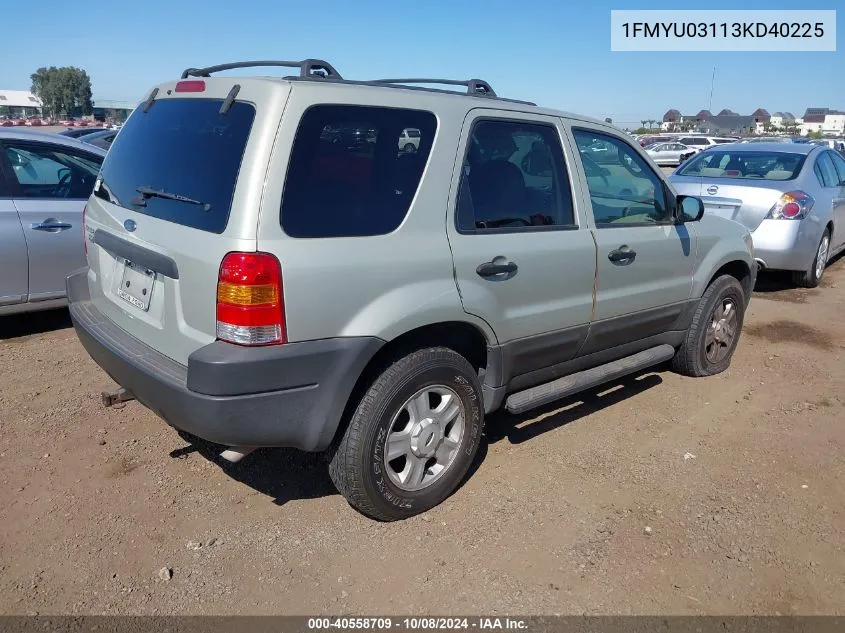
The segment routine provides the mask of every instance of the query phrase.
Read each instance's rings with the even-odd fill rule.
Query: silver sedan
[[[683,157],[695,151],[695,149],[683,144],[675,142],[665,142],[655,144],[645,147],[645,151],[657,165],[664,166],[677,166],[683,162]]]
[[[745,225],[752,233],[756,260],[761,269],[770,269],[792,271],[794,284],[812,288],[819,284],[828,261],[845,248],[845,159],[835,151],[812,144],[776,143],[735,143],[711,148],[694,156],[668,178],[679,194],[693,195],[702,198],[707,213],[732,219]]]
[[[0,271],[0,315],[53,308],[66,304],[65,278],[69,273],[85,265],[83,234],[83,209],[93,189],[105,152],[100,148],[58,134],[0,129]]]

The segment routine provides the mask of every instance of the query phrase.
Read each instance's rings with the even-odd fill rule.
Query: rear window
[[[710,178],[755,179],[776,180],[790,180],[797,177],[805,161],[805,155],[796,153],[752,151],[740,151],[718,150],[712,148],[695,156],[683,165],[676,173],[682,176],[698,176]]]
[[[255,114],[253,105],[235,101],[226,114],[218,114],[223,100],[201,99],[162,99],[154,102],[148,112],[138,109],[131,115],[112,144],[102,169],[102,182],[95,195],[143,214],[213,233],[222,233],[227,225],[240,166]],[[191,201],[167,199],[150,193],[176,194]]]
[[[415,195],[434,139],[437,118],[430,112],[392,108],[338,105],[319,105],[311,108],[303,115],[294,142],[284,190],[280,219],[283,230],[291,237],[310,238],[383,235],[392,232],[401,224]],[[412,131],[419,133],[413,144],[403,138],[403,132]]]

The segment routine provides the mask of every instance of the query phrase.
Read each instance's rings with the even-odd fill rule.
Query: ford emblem
[[[135,221],[131,219],[126,219],[123,224],[125,229],[129,232],[133,232],[136,230],[137,226]]]
[[[718,187],[716,185],[712,185],[707,188],[707,193],[711,195],[715,195],[718,191]]]

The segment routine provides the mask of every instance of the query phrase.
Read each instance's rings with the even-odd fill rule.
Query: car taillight
[[[772,219],[802,219],[809,214],[815,202],[814,198],[805,192],[801,191],[792,191],[783,194],[768,213],[767,218]]]
[[[222,261],[218,277],[216,319],[217,339],[241,345],[267,345],[284,343],[286,339],[284,304],[281,267],[277,258],[267,253],[232,252],[227,254]]]
[[[86,222],[87,204],[83,207],[82,218],[82,225],[83,247],[86,258],[88,254],[87,239],[87,226]]]

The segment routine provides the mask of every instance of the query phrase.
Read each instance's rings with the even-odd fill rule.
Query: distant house
[[[697,120],[697,115],[684,115],[675,109],[670,109],[663,116],[661,124],[661,130],[666,131],[686,131],[693,128]]]
[[[6,115],[14,118],[40,114],[41,113],[42,103],[34,94],[29,91],[13,90],[0,90],[0,115]]]
[[[845,131],[845,112],[826,108],[807,108],[800,124],[800,134],[805,135],[817,132],[828,135],[842,135]]]
[[[682,115],[678,109],[670,109],[664,114],[661,129],[665,131],[693,131],[716,135],[737,135],[753,133],[760,131],[771,121],[771,116],[768,111],[763,108],[759,108],[749,115],[741,115],[728,108],[724,108],[715,116],[708,110],[704,109],[693,115]]]

